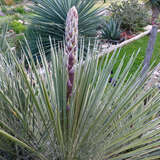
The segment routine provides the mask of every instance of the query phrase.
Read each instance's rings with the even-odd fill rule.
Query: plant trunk
[[[153,6],[152,7],[152,25],[158,24],[155,22],[158,20],[159,14],[159,9],[157,7]]]
[[[143,75],[148,69],[150,65],[150,63],[152,56],[154,48],[154,47],[156,40],[157,33],[158,27],[157,25],[153,25],[152,28],[150,35],[150,38],[148,43],[148,47],[147,48],[145,57],[144,62],[144,66],[142,72]]]
[[[142,71],[142,75],[147,71],[150,65],[150,63],[152,56],[154,48],[154,47],[156,40],[158,28],[158,26],[156,22],[156,19],[157,21],[159,15],[159,11],[158,8],[154,7],[152,7],[152,29],[150,34],[150,38],[148,43],[148,47],[147,48],[145,57],[144,62],[144,66]]]

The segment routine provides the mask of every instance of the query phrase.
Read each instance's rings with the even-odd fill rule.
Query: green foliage
[[[126,1],[122,1],[121,3],[114,2],[113,1],[109,7],[109,9],[111,12],[113,17],[120,20],[118,21],[121,21],[121,26],[123,30],[125,30],[135,32],[139,30],[139,28],[141,28],[145,26],[149,22],[149,18],[148,11],[145,7],[144,5],[139,3],[138,0],[130,0]]]
[[[7,9],[3,0],[0,0],[1,11],[6,14],[7,13]]]
[[[19,3],[23,2],[23,0],[14,0],[15,3]]]
[[[35,66],[29,47],[27,50],[31,61],[28,61],[29,70],[26,70],[23,60],[17,59],[14,52],[9,49],[7,53],[0,56],[0,120],[0,136],[3,140],[0,144],[0,149],[3,148],[8,154],[13,155],[17,158],[25,159],[58,160],[105,160],[120,160],[129,159],[142,160],[160,158],[160,155],[152,154],[159,149],[160,130],[156,129],[160,122],[160,119],[154,116],[160,111],[160,96],[158,90],[152,89],[145,92],[143,90],[144,84],[147,77],[141,77],[140,70],[140,66],[131,78],[126,83],[126,79],[134,63],[138,53],[132,54],[123,72],[121,70],[124,64],[125,56],[122,59],[115,73],[113,78],[118,80],[116,86],[109,82],[110,74],[119,57],[116,51],[110,59],[109,56],[102,58],[100,63],[98,58],[99,50],[96,42],[93,50],[89,49],[85,60],[83,62],[83,51],[84,45],[80,46],[80,53],[79,61],[75,66],[75,76],[73,89],[73,93],[69,102],[69,110],[66,109],[67,79],[67,70],[66,66],[68,59],[63,49],[53,48],[51,42],[51,61],[48,65],[45,55],[45,53],[40,40],[38,46],[41,57],[42,63]],[[144,105],[144,99],[154,92],[153,96],[145,107]],[[8,152],[10,146],[13,152]],[[41,68],[45,71],[40,73]]]
[[[120,36],[121,32],[120,27],[120,22],[118,20],[114,19],[110,19],[107,23],[106,21],[102,26],[102,30],[101,31],[102,33],[101,38],[104,39],[108,40],[109,41],[116,41],[120,40],[121,37]]]
[[[22,6],[18,6],[20,7],[17,7],[13,10],[16,12],[21,14],[25,14],[26,13],[24,7]]]
[[[6,14],[7,12],[7,8],[4,6],[2,6],[1,9],[2,12]]]
[[[38,54],[38,49],[36,44],[37,38],[39,35],[42,37],[42,41],[44,49],[45,49],[46,53],[50,53],[50,49],[49,36],[51,37],[53,41],[62,41],[64,37],[65,26],[65,22],[67,15],[67,13],[72,6],[75,6],[78,12],[79,16],[79,34],[80,36],[89,37],[95,37],[96,35],[96,31],[97,27],[101,24],[101,18],[100,14],[102,10],[99,6],[99,8],[94,8],[92,7],[96,4],[96,0],[51,0],[36,0],[37,4],[36,4],[32,7],[34,16],[31,17],[31,25],[28,29],[28,31],[26,34],[27,39],[29,39],[29,44],[33,54],[35,55]]]
[[[26,26],[16,20],[13,20],[10,24],[10,26],[17,34],[20,33],[26,32],[24,31],[27,29]]]
[[[159,9],[160,11],[160,0],[143,0],[146,4],[147,6],[151,7],[155,7]]]
[[[5,17],[1,17],[0,20],[0,28],[4,25],[2,24],[9,23],[12,19],[12,17],[10,16],[3,16]]]

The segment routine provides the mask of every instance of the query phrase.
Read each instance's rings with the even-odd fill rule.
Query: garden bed
[[[122,44],[126,43],[124,42],[121,44],[120,44],[115,48],[111,50],[109,51],[111,52],[102,52],[104,53],[99,55],[100,57],[104,56],[108,53],[110,53],[112,56],[113,51],[117,48],[118,50],[118,46],[121,48],[121,49],[117,63],[115,66],[115,71],[116,69],[116,68],[119,64],[121,60],[125,53],[125,56],[126,54],[124,61],[124,65],[125,67],[133,53],[138,51],[139,48],[140,50],[140,51],[134,64],[131,70],[130,71],[130,75],[134,73],[135,73],[139,66],[143,61],[145,56],[146,49],[148,44],[149,37],[150,36],[146,35],[143,37],[138,38],[140,39],[134,40],[136,39],[132,40],[133,39],[127,40],[130,42],[125,45],[125,46]],[[159,45],[160,37],[160,31],[157,35],[157,38],[154,50],[151,61],[151,63],[155,62],[153,66],[154,67],[158,64],[160,63],[160,49]],[[121,46],[123,45],[123,47]]]
[[[102,51],[101,55],[98,56],[102,56],[109,53],[114,51],[115,49],[122,48],[122,47],[127,45],[135,41],[144,37],[149,34],[151,30],[151,26],[144,27],[147,29],[145,32],[140,33],[132,38],[130,39],[128,39],[116,45],[108,44],[110,43],[102,44]],[[157,31],[160,32],[160,30]]]

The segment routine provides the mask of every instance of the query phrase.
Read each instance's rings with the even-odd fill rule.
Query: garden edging
[[[113,51],[119,48],[121,48],[126,45],[130,43],[143,37],[147,35],[151,32],[151,29],[150,29],[146,31],[142,33],[141,33],[134,37],[121,43],[117,45],[112,46],[108,48],[106,47],[107,48],[102,48],[102,54],[98,54],[100,55],[97,57],[102,57],[102,56],[112,52]],[[160,29],[157,31],[160,32]]]

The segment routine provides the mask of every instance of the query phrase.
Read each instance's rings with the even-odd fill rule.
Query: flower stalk
[[[74,5],[69,11],[67,15],[66,23],[65,34],[65,53],[67,54],[68,58],[67,68],[68,74],[67,91],[67,110],[69,110],[69,105],[68,105],[70,97],[71,97],[72,93],[74,78],[74,65],[76,61],[76,59],[78,48],[78,14],[77,10]]]

